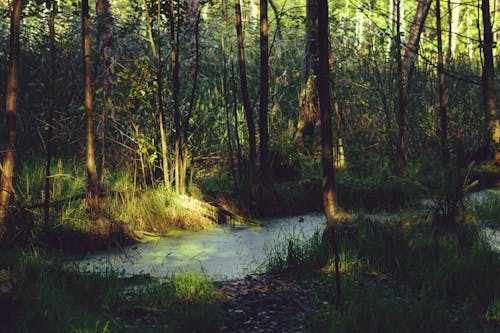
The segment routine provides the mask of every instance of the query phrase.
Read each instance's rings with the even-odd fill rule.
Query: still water
[[[281,244],[286,244],[286,240],[292,235],[305,239],[311,237],[315,231],[321,231],[325,225],[324,215],[320,213],[309,213],[304,215],[263,219],[259,221],[263,226],[235,226],[229,225],[217,226],[198,232],[178,232],[151,242],[136,244],[118,251],[95,253],[81,260],[73,261],[67,266],[73,266],[82,271],[92,271],[101,272],[112,269],[126,276],[145,274],[156,277],[163,277],[168,274],[188,269],[202,271],[212,278],[218,280],[240,278],[263,269],[267,254],[272,248]],[[470,206],[480,202],[484,202],[500,194],[500,190],[494,189],[473,193],[466,198],[466,205]],[[500,232],[482,223],[481,232],[493,248],[500,251]],[[396,214],[366,214],[365,217],[383,223],[388,221],[423,213],[421,211]]]
[[[310,213],[301,216],[270,218],[260,220],[263,226],[234,226],[228,225],[218,226],[198,232],[178,232],[155,241],[133,245],[120,251],[96,253],[72,264],[84,271],[102,271],[112,269],[126,276],[141,274],[146,274],[156,277],[162,277],[170,273],[187,269],[203,271],[213,279],[230,279],[242,277],[250,273],[254,273],[260,269],[265,261],[266,255],[272,247],[283,242],[291,235],[308,239],[317,230],[322,230],[325,225],[324,215],[319,213]]]

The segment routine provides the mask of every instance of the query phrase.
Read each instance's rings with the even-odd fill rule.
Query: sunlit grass
[[[86,235],[90,243],[94,239],[97,247],[108,247],[113,244],[104,245],[107,233],[115,233],[118,238],[123,238],[117,234],[122,232],[125,238],[133,238],[132,231],[142,238],[144,233],[164,234],[173,229],[199,230],[214,224],[218,219],[217,211],[212,205],[190,196],[176,194],[172,189],[161,186],[139,186],[133,178],[133,171],[126,167],[108,172],[103,187],[103,196],[101,200],[102,212],[89,212],[85,198],[86,179],[83,169],[69,161],[59,160],[54,162],[51,172],[50,196],[52,201],[49,225],[45,227],[43,219],[44,186],[45,174],[45,160],[34,160],[21,163],[19,167],[19,175],[15,178],[16,206],[9,218],[12,234],[24,235],[23,239],[37,238],[41,232],[51,231],[46,239],[62,238],[69,234],[75,239],[77,234]],[[77,244],[70,239],[66,244]],[[91,244],[82,243],[82,249]]]

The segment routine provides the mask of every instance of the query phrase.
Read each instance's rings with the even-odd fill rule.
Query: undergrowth
[[[475,228],[465,225],[445,229],[437,228],[425,219],[412,219],[395,223],[380,224],[359,219],[355,224],[356,232],[340,233],[340,267],[343,293],[341,311],[320,304],[308,314],[308,323],[310,331],[355,332],[417,332],[454,331],[468,329],[498,328],[500,323],[500,285],[497,280],[500,275],[500,256],[480,236]],[[293,234],[272,249],[268,257],[268,272],[292,271],[302,274],[319,269],[326,273],[326,285],[318,284],[318,293],[327,293],[331,299],[335,300],[334,268],[331,248],[319,232],[309,239],[302,239]]]
[[[163,185],[139,186],[133,176],[133,171],[126,167],[108,173],[102,188],[101,212],[88,212],[85,196],[86,177],[83,169],[70,161],[60,160],[55,162],[51,171],[51,183],[50,187],[51,205],[49,224],[44,225],[43,214],[45,164],[40,159],[19,164],[19,175],[15,179],[15,205],[11,210],[6,223],[11,236],[11,243],[25,244],[30,243],[42,244],[80,251],[111,247],[128,242],[145,233],[164,234],[173,229],[182,229],[197,230],[205,228],[218,221],[217,211],[212,205],[188,195],[177,195],[174,190]],[[82,244],[81,249],[77,248],[76,244]],[[77,241],[84,238],[82,242]]]
[[[58,261],[39,254],[35,251],[16,252],[2,253],[1,258],[0,272],[4,272],[11,290],[0,293],[0,305],[3,310],[0,331],[7,332],[132,332],[142,331],[183,332],[189,331],[210,332],[220,325],[222,318],[215,287],[202,273],[186,272],[170,275],[161,280],[143,278],[130,280],[119,278],[117,273],[111,271],[101,274],[70,272],[62,269]]]

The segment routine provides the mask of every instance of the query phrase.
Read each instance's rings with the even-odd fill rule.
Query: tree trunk
[[[7,85],[6,105],[7,145],[5,152],[2,168],[2,173],[0,183],[0,239],[2,239],[5,233],[5,219],[7,215],[9,207],[11,194],[14,192],[12,182],[14,168],[16,147],[15,148],[16,138],[17,104],[18,94],[18,82],[19,52],[19,41],[22,4],[22,0],[13,0],[11,4],[10,17],[11,17],[10,28],[10,38],[9,61]]]
[[[240,81],[242,98],[248,130],[249,140],[249,170],[248,179],[250,184],[254,184],[255,180],[255,175],[257,168],[256,145],[256,135],[254,119],[254,113],[251,106],[249,97],[247,81],[246,64],[245,59],[244,38],[243,33],[240,0],[235,0],[236,27],[238,48],[238,57],[240,76]]]
[[[156,74],[157,88],[156,92],[157,100],[157,110],[159,118],[161,151],[162,161],[163,179],[166,189],[170,186],[169,166],[168,157],[167,138],[166,136],[164,123],[166,119],[163,102],[163,63],[161,55],[161,47],[162,43],[161,36],[161,1],[157,0],[157,34],[158,54],[155,52],[154,41],[152,38],[152,34],[150,31],[150,37],[154,59],[156,57]]]
[[[270,185],[272,176],[269,160],[269,144],[268,121],[269,88],[269,72],[268,59],[269,55],[268,46],[268,5],[268,0],[260,0],[260,99],[259,112],[260,160],[261,179],[263,184]]]
[[[114,41],[113,30],[113,18],[110,11],[110,5],[109,0],[96,0],[96,9],[98,28],[98,49],[101,66],[101,82],[103,90],[102,107],[101,130],[101,182],[104,182],[105,172],[106,150],[105,136],[106,132],[106,120],[108,109],[112,103],[110,98],[113,81],[112,72],[113,72],[111,63],[109,60],[109,50]]]
[[[317,95],[318,91],[317,81],[318,69],[318,36],[317,32],[318,0],[307,0],[306,7],[306,18],[305,22],[306,36],[306,46],[304,64],[304,71],[303,84],[299,98],[299,121],[297,134],[304,142],[318,143],[320,134],[320,126]]]
[[[396,169],[399,171],[403,160],[405,159],[404,148],[404,119],[406,106],[404,96],[403,74],[402,59],[401,28],[401,0],[394,0],[395,4],[395,18],[396,16],[395,25],[396,30],[395,39],[395,55],[397,66],[396,81],[398,113],[396,117],[398,124],[398,135],[396,148],[397,154],[397,162]]]
[[[497,115],[495,90],[494,83],[493,43],[493,37],[490,16],[489,0],[482,0],[482,13],[484,34],[483,41],[483,48],[484,62],[482,76],[482,86],[483,104],[486,112],[489,118],[487,126],[490,133],[490,138],[494,151],[494,159],[496,164],[500,166],[500,127]]]
[[[48,121],[47,119],[48,131],[46,141],[46,153],[47,155],[44,190],[44,228],[47,230],[49,226],[50,204],[50,181],[51,169],[53,134],[53,120],[56,106],[55,83],[57,73],[56,68],[56,60],[57,58],[55,44],[55,19],[57,11],[57,4],[56,0],[52,0],[51,5],[51,10],[49,18],[49,41],[50,63],[50,74],[48,84],[49,91],[48,92],[50,103],[49,101]]]
[[[441,144],[443,168],[446,171],[449,158],[448,147],[447,113],[448,100],[444,69],[444,61],[442,37],[441,19],[440,0],[436,0],[436,14],[437,42],[438,60],[437,67],[439,83],[439,88],[438,90],[440,102],[440,124],[439,128]]]
[[[401,163],[406,160],[405,142],[406,132],[406,118],[408,98],[411,86],[410,78],[413,73],[415,62],[417,57],[420,38],[424,25],[427,16],[431,5],[431,0],[418,0],[418,3],[415,15],[411,25],[408,39],[404,47],[402,59],[401,80],[402,94],[399,98],[398,113],[398,144],[397,148],[399,157],[399,162]]]
[[[174,107],[174,125],[175,129],[174,142],[174,159],[175,189],[177,194],[184,194],[185,188],[181,173],[183,169],[183,154],[182,129],[179,100],[180,88],[179,68],[180,64],[179,59],[179,18],[174,16],[174,0],[170,0],[169,3],[170,38],[171,52],[172,80],[172,96]],[[181,15],[178,11],[177,15]]]
[[[335,227],[335,223],[337,204],[336,195],[334,190],[335,174],[333,153],[332,130],[331,108],[329,78],[329,41],[328,18],[328,4],[327,0],[318,0],[318,22],[319,62],[318,82],[319,90],[319,110],[321,121],[321,154],[322,176],[323,205],[327,223],[332,226],[333,238],[333,248],[335,257],[337,302],[337,311],[340,307],[340,301],[341,291],[340,287],[339,264],[338,234]]]
[[[97,179],[97,174],[95,158],[92,106],[92,85],[91,70],[90,49],[89,26],[89,13],[88,0],[82,0],[82,43],[84,67],[84,106],[86,113],[87,120],[86,137],[86,169],[88,181],[87,188],[87,201],[88,209],[93,212],[100,210],[99,195],[99,191]]]
[[[277,6],[273,0],[269,0],[269,4],[271,7],[275,16],[276,24],[276,37],[278,41],[279,47],[281,51],[281,55],[284,51],[284,46],[283,37],[281,29],[281,15],[279,10]]]

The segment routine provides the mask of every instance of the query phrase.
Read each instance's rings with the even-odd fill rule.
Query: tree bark
[[[101,66],[101,82],[103,90],[102,100],[101,135],[101,182],[104,182],[105,173],[106,151],[106,144],[105,140],[106,130],[106,118],[111,102],[110,96],[113,82],[112,69],[112,65],[109,59],[110,48],[114,41],[113,30],[113,18],[110,11],[110,4],[109,0],[96,0],[97,27],[98,33],[98,49]]]
[[[493,37],[490,13],[489,0],[482,0],[482,6],[481,6],[483,22],[483,52],[484,60],[482,76],[482,86],[483,104],[488,117],[488,122],[487,126],[490,133],[490,137],[495,163],[500,166],[500,127],[496,107],[496,101],[494,79],[493,45]]]
[[[318,33],[317,29],[318,13],[318,0],[307,0],[306,5],[306,17],[305,21],[306,37],[306,46],[304,64],[304,70],[303,83],[299,97],[300,101],[299,112],[298,137],[302,138],[302,142],[309,140],[310,142],[317,143],[320,135],[320,118],[318,110],[318,99],[317,101],[318,87],[317,79],[318,71]]]
[[[182,129],[179,100],[180,88],[180,81],[179,74],[180,70],[179,53],[179,18],[174,15],[174,0],[170,0],[169,3],[170,38],[171,52],[172,80],[172,98],[174,106],[174,125],[175,129],[174,142],[174,155],[175,189],[177,194],[184,194],[185,188],[182,175],[181,175],[183,168],[183,152]],[[177,7],[179,7],[179,3],[177,1]],[[180,15],[179,10],[176,15]]]
[[[48,123],[48,131],[46,141],[46,152],[47,156],[44,189],[44,227],[47,231],[49,225],[50,205],[50,182],[53,139],[53,120],[56,106],[55,85],[57,71],[56,68],[56,61],[57,57],[55,43],[55,20],[57,12],[57,4],[56,0],[52,0],[51,5],[51,10],[49,18],[49,41],[50,63],[50,74],[48,82],[49,107],[47,125]]]
[[[443,167],[446,173],[449,158],[448,147],[447,110],[448,100],[446,83],[444,69],[444,59],[442,37],[441,19],[440,0],[436,0],[436,17],[437,39],[437,44],[438,58],[437,69],[439,82],[439,86],[438,90],[440,102],[440,124],[439,129],[441,144]]]
[[[246,121],[248,130],[249,142],[249,173],[248,175],[250,184],[254,184],[255,180],[255,175],[257,168],[256,145],[256,135],[254,119],[254,113],[251,106],[249,97],[247,79],[245,56],[244,41],[241,11],[240,0],[235,0],[236,27],[238,50],[238,58],[240,77],[241,92]]]
[[[321,120],[321,154],[322,176],[323,206],[327,222],[332,227],[333,237],[333,248],[335,260],[336,282],[337,297],[336,299],[337,311],[340,307],[341,289],[339,271],[339,262],[338,235],[335,224],[337,202],[334,186],[335,180],[335,174],[333,152],[332,126],[329,76],[330,71],[329,60],[329,41],[328,18],[328,4],[327,0],[318,0],[318,18],[319,68],[318,76],[319,96],[319,112]]]
[[[268,60],[269,56],[268,43],[268,0],[260,0],[260,99],[259,112],[260,160],[260,167],[262,183],[265,184],[270,185],[272,176],[269,159],[269,143],[268,120],[269,88],[269,70]]]
[[[82,0],[82,42],[84,69],[84,106],[86,113],[87,122],[86,135],[86,168],[88,184],[87,185],[87,201],[88,209],[93,212],[100,210],[99,193],[95,157],[92,102],[92,86],[91,69],[90,48],[89,25],[89,13],[88,0]]]
[[[6,137],[7,145],[2,166],[0,184],[0,239],[2,239],[5,233],[5,219],[8,213],[11,196],[14,192],[12,183],[15,159],[16,146],[16,132],[17,112],[18,90],[18,79],[19,57],[20,50],[19,41],[22,6],[22,0],[13,0],[10,9],[10,38],[9,61],[7,85],[6,104],[6,117],[7,133]]]
[[[418,0],[416,12],[410,27],[409,37],[403,49],[401,78],[402,94],[399,98],[398,113],[398,144],[397,149],[400,163],[406,160],[405,144],[406,130],[406,118],[408,98],[411,86],[410,78],[413,73],[415,63],[418,53],[418,48],[420,39],[424,26],[425,21],[429,11],[432,0]]]

